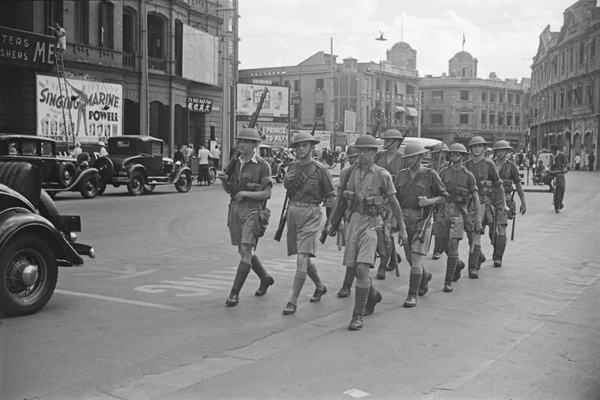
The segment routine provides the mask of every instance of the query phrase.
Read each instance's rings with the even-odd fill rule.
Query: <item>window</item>
[[[508,104],[513,104],[513,100],[514,96],[513,94],[508,94],[507,101]]]
[[[431,114],[431,123],[434,124],[443,124],[443,114],[441,113],[434,113],[436,114]]]
[[[568,51],[569,53],[569,69],[572,70],[574,64],[573,57],[574,51],[572,46]]]
[[[469,91],[461,91],[460,94],[460,100],[463,100],[468,101],[469,99]]]
[[[464,77],[467,77],[468,69],[466,68],[462,68],[462,75],[460,76]]]
[[[315,114],[316,118],[320,118],[324,117],[324,104],[322,103],[317,103],[316,106],[316,112]]]
[[[515,126],[520,127],[520,115],[515,115]]]
[[[593,105],[594,99],[594,85],[593,81],[587,86],[588,96],[588,104]]]
[[[443,101],[443,91],[433,91],[432,93],[432,97],[433,101]]]
[[[554,112],[557,108],[557,94],[555,90],[552,95],[552,109]]]
[[[521,95],[517,95],[519,94],[515,95],[515,104],[520,105],[521,103]]]
[[[582,64],[584,61],[584,52],[585,46],[583,41],[581,41],[579,47],[579,64]]]
[[[511,114],[507,114],[507,121],[506,125],[508,126],[512,126],[513,115]]]
[[[487,115],[486,113],[482,113],[481,116],[481,124],[487,124]]]
[[[482,92],[482,101],[487,102],[488,100],[488,93],[486,92]]]
[[[492,92],[491,94],[490,92],[490,102],[495,103],[497,100],[497,93]]]
[[[299,120],[301,117],[301,105],[299,104],[294,104],[294,118]]]
[[[495,125],[496,123],[495,114],[491,113],[490,112],[489,119],[489,124],[491,125]]]
[[[505,101],[505,96],[504,92],[500,92],[499,97],[499,101],[497,102],[501,103],[504,103]]]
[[[565,96],[564,92],[561,92],[559,98],[559,106],[560,110],[563,110],[564,108],[564,104]]]
[[[148,53],[149,57],[161,59],[164,57],[163,28],[163,22],[158,16],[154,15],[148,15]]]
[[[106,47],[110,49],[114,49],[114,5],[107,1],[101,1],[100,6],[100,33],[99,31],[100,44],[99,42],[100,47]]]
[[[386,79],[384,82],[385,84],[385,90],[386,92],[390,92],[391,90],[391,81]]]
[[[123,38],[122,36],[123,41],[122,45],[124,53],[134,53],[135,33],[135,20],[134,13],[129,9],[124,8],[123,13]]]
[[[300,90],[300,80],[295,80],[294,83],[294,90],[295,92],[299,92]]]
[[[284,86],[289,87],[290,87],[290,82],[289,80],[285,80],[284,82]]]
[[[596,38],[594,37],[591,42],[590,45],[590,61],[593,61],[595,57],[596,45]]]
[[[74,40],[78,43],[89,44],[89,33],[88,29],[89,25],[89,4],[88,0],[82,0],[80,1],[74,2],[75,31]]]
[[[318,78],[320,79],[316,79],[316,90],[323,90],[324,88],[324,79]]]
[[[461,113],[460,116],[460,124],[468,124],[469,122],[469,114],[467,113]]]
[[[504,125],[504,113],[502,112],[501,111],[498,115],[498,125],[500,126]]]
[[[565,71],[566,56],[566,52],[562,51],[564,52],[561,52],[561,73],[564,73]]]

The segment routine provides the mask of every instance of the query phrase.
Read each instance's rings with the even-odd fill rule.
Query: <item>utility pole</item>
[[[333,51],[333,37],[330,40],[330,110],[329,114],[330,146],[330,150],[333,150],[335,146],[335,107],[334,84],[334,69],[335,67]]]

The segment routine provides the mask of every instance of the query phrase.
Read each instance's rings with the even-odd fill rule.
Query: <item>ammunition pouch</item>
[[[503,187],[506,195],[510,195],[512,193],[513,189],[513,181],[509,179],[503,179],[502,182]]]
[[[349,210],[353,213],[356,209],[357,205],[357,196],[355,192],[347,190],[345,190],[342,194],[343,199],[346,201],[347,206],[347,210]]]
[[[448,197],[449,201],[459,204],[464,205],[468,204],[471,200],[472,196],[469,190],[465,188],[455,187],[454,190],[455,193],[452,195]]]
[[[482,201],[487,201],[492,197],[494,188],[493,186],[493,182],[488,180],[482,180],[481,182],[480,195],[482,199]]]
[[[370,216],[382,215],[386,210],[385,198],[382,196],[367,196],[363,201],[364,213]]]

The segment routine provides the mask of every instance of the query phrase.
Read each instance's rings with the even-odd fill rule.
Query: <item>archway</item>
[[[162,139],[169,148],[170,142],[170,128],[169,107],[157,101],[150,102],[150,119],[149,134],[154,137]]]

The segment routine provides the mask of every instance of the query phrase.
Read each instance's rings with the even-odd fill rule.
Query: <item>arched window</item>
[[[155,15],[148,15],[148,53],[150,57],[161,59],[164,58],[166,48],[164,40],[164,22],[159,16]]]
[[[135,52],[136,46],[136,38],[135,31],[136,23],[135,12],[129,8],[123,8],[123,22],[122,26],[123,32],[122,36],[123,44],[122,42],[123,52],[131,54]]]
[[[110,49],[114,49],[114,4],[108,1],[104,0],[100,2],[100,16],[99,14],[100,21],[99,28],[100,26],[99,35],[99,45]]]
[[[170,144],[170,140],[169,107],[157,101],[155,101],[150,103],[150,125],[149,130],[150,136],[156,137],[162,139],[166,144]]]

